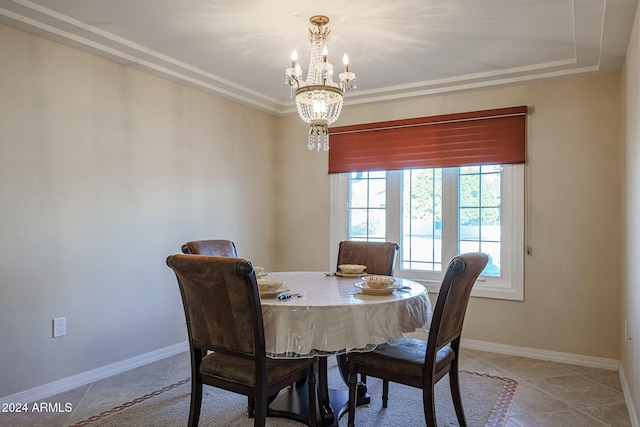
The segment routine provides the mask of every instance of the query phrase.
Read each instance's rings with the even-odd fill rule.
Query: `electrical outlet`
[[[66,317],[61,317],[59,318],[54,318],[53,321],[53,338],[61,337],[66,335]]]

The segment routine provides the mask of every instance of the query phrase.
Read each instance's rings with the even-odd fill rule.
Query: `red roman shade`
[[[417,118],[330,128],[329,173],[435,167],[448,167],[485,164],[512,164],[525,162],[525,142],[527,106],[517,107]]]

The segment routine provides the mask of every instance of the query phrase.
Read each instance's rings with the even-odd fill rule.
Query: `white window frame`
[[[471,296],[520,301],[524,301],[524,195],[525,191],[524,174],[524,165],[505,165],[502,169],[501,183],[502,187],[501,202],[501,277],[480,275],[472,291]],[[330,190],[331,194],[330,219],[331,258],[334,267],[339,242],[348,238],[348,189],[349,173],[330,175]],[[386,240],[402,243],[401,216],[401,171],[387,172],[387,208]],[[402,253],[396,259],[395,275],[422,283],[429,292],[438,293],[447,263],[457,252],[457,247],[446,246],[443,240],[443,272],[425,272],[414,270],[405,270],[401,268]],[[458,174],[443,170],[443,205],[452,203],[457,206],[457,184]],[[443,221],[443,234],[456,235],[452,242],[457,242],[457,221]]]

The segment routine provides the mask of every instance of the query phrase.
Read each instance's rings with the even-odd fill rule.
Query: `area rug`
[[[72,427],[89,426],[102,427],[141,426],[173,427],[187,424],[190,399],[190,380],[186,379],[148,394],[76,423]],[[472,427],[501,427],[505,425],[506,419],[519,384],[513,379],[460,370],[461,391],[467,424]],[[382,381],[369,377],[366,382],[372,403],[356,408],[356,426],[375,426],[404,427],[425,425],[421,390],[390,382],[388,408],[382,408],[381,401]],[[246,417],[246,397],[225,391],[204,386],[200,426],[227,426],[248,427],[253,426],[253,420]],[[439,426],[458,426],[450,395],[447,378],[443,378],[436,386],[436,413]],[[304,424],[281,418],[267,417],[266,426],[298,427]],[[329,383],[332,388],[346,388],[335,367],[329,367]],[[339,426],[347,426],[347,414],[339,420]]]

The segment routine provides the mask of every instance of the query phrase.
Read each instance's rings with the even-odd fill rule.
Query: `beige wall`
[[[623,152],[623,179],[622,184],[624,196],[622,248],[623,254],[623,284],[621,294],[621,310],[620,321],[622,325],[620,334],[621,372],[629,388],[627,395],[629,406],[633,406],[637,421],[640,408],[640,347],[637,342],[640,338],[640,282],[638,274],[638,268],[640,257],[640,193],[640,127],[640,7],[636,12],[635,21],[627,53],[627,57],[620,90],[627,95],[623,98],[623,134],[625,142]],[[628,336],[624,337],[624,325],[626,321],[628,326]]]
[[[463,338],[514,346],[614,359],[619,358],[620,226],[620,203],[619,74],[609,74],[432,97],[367,106],[347,105],[337,125],[397,119],[521,105],[528,105],[532,111],[528,118],[528,242],[533,254],[525,258],[525,302],[473,298],[470,304]],[[308,152],[306,148],[306,130],[295,116],[284,119],[278,167],[278,268],[283,269],[328,269],[336,262],[329,259],[329,209],[330,185],[326,170],[327,155],[323,153]]]
[[[0,25],[0,307],[0,397],[2,397],[185,341],[186,331],[176,280],[165,263],[166,256],[178,252],[184,241],[201,238],[232,238],[242,255],[264,265],[275,264],[273,197],[276,183],[274,169],[278,118]],[[53,340],[51,320],[62,315],[67,317],[67,336]]]

